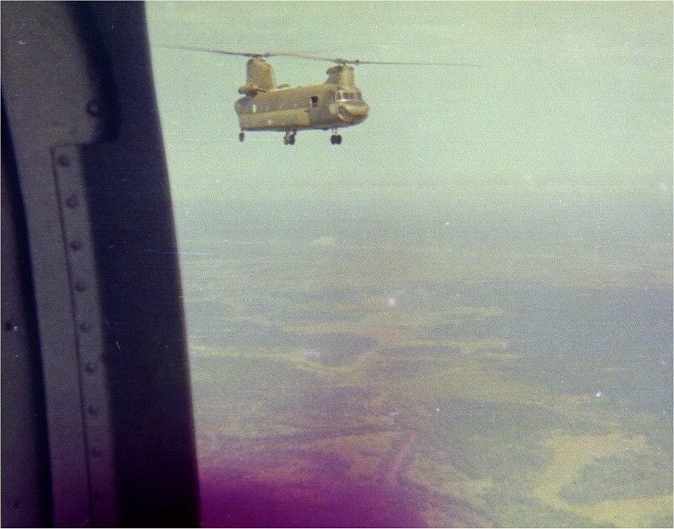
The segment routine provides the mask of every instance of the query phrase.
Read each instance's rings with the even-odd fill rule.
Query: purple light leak
[[[201,480],[202,512],[202,527],[421,527],[425,525],[419,516],[413,500],[403,488],[393,488],[379,483],[365,484],[346,481],[340,478],[329,480],[324,477],[296,482],[289,481],[280,483],[251,481],[240,475],[219,475],[213,470],[208,470]]]

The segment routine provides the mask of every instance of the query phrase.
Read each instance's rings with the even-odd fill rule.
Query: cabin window
[[[318,105],[318,96],[311,96],[310,100],[311,102],[311,106],[312,108],[316,108]]]

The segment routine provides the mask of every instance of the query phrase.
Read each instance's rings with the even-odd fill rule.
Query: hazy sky
[[[511,185],[640,186],[672,193],[672,2],[273,2],[151,2],[147,4],[156,81],[173,184],[195,197],[213,196],[221,190],[271,186],[356,185]],[[238,143],[238,122],[232,106],[245,79],[245,58],[160,48],[159,44],[209,47],[248,52],[282,51],[381,61],[439,61],[479,63],[481,67],[413,67],[363,65],[356,67],[356,82],[372,111],[364,124],[340,130],[344,140],[340,147],[329,144],[329,131],[299,132],[295,146],[283,146],[281,133],[249,131],[245,142]],[[302,85],[324,82],[329,64],[280,57],[271,59],[278,82]]]

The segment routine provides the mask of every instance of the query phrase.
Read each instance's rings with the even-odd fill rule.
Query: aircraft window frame
[[[335,102],[361,101],[362,97],[361,92],[348,92],[344,90],[338,90],[334,95]]]

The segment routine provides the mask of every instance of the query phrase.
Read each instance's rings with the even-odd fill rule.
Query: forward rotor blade
[[[456,62],[417,62],[395,61],[378,61],[356,60],[354,61],[347,61],[345,63],[359,65],[359,64],[370,65],[400,65],[407,66],[405,65],[414,66],[450,66],[479,67],[479,64]]]

